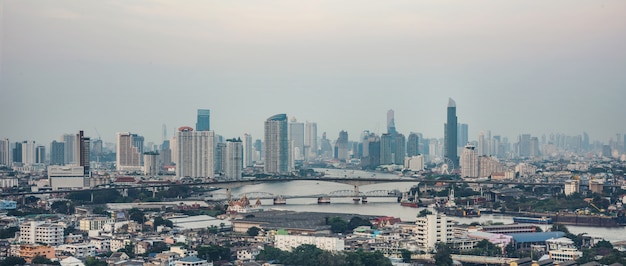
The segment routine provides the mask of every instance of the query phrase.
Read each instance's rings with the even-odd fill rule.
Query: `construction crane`
[[[589,202],[590,205],[595,208],[598,212],[603,213],[605,212],[605,210],[597,207],[593,202]]]

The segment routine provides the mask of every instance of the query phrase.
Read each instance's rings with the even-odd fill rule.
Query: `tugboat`
[[[318,197],[317,200],[318,204],[330,204],[331,202],[330,197]]]
[[[285,205],[286,203],[286,199],[281,195],[277,195],[279,196],[274,197],[273,202],[274,205]]]

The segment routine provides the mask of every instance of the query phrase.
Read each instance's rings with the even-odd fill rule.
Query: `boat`
[[[419,206],[418,202],[415,200],[416,198],[417,197],[409,198],[408,193],[403,193],[403,195],[401,199],[400,200],[400,205],[405,207],[418,208]]]
[[[273,203],[275,205],[285,205],[286,203],[286,199],[280,195],[279,195],[275,197],[274,196]]]
[[[447,214],[445,215],[460,217],[478,217],[482,216],[480,210],[472,207],[446,207],[448,208],[444,208],[437,210]]]
[[[552,218],[548,217],[534,218],[536,217],[513,217],[513,221],[516,223],[523,223],[542,224],[552,224]]]
[[[365,196],[364,195],[361,199],[362,204],[363,203],[367,203],[368,201],[367,197]]]
[[[318,197],[317,200],[318,204],[330,204],[331,202],[330,197]]]
[[[355,197],[354,196],[353,201],[356,203],[360,202],[361,198],[359,197]]]

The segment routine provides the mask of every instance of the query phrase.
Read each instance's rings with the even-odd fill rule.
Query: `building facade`
[[[474,145],[469,144],[464,147],[463,152],[461,156],[461,177],[463,178],[467,177],[471,178],[475,178],[479,176],[479,170],[478,153],[476,150]]]
[[[447,109],[447,118],[446,122],[444,126],[444,157],[451,160],[455,167],[458,167],[459,163],[459,159],[457,153],[457,144],[458,136],[457,125],[456,104],[454,100],[450,98]]]
[[[325,237],[305,235],[276,235],[274,241],[275,239],[275,247],[284,251],[290,251],[296,248],[301,245],[307,244],[314,245],[323,250],[330,251],[343,251],[345,247],[345,243],[344,240],[337,237]]]
[[[224,161],[225,163],[224,172],[224,176],[226,180],[239,180],[242,178],[243,160],[243,145],[241,139],[228,139],[226,142],[226,149]]]
[[[64,243],[64,227],[60,225],[37,221],[32,221],[28,222],[23,222],[20,226],[20,233],[19,242],[26,244],[31,244],[42,243],[47,244],[51,246],[55,246],[60,245]]]
[[[129,132],[117,132],[117,143],[116,166],[118,171],[142,171],[142,148],[136,146],[138,141],[135,141],[135,138],[139,138],[138,134],[133,134]]]
[[[215,135],[213,131],[195,131],[190,127],[181,127],[176,134],[177,157],[176,162],[176,176],[180,178],[182,177],[203,178],[214,178],[214,161],[215,139]]]
[[[210,110],[208,109],[198,109],[197,112],[197,116],[196,131],[210,131]]]
[[[264,169],[265,173],[274,174],[282,174],[290,172],[289,165],[289,144],[288,139],[287,116],[286,114],[278,114],[266,119],[264,126],[265,137],[264,144],[264,154],[265,158],[264,163]]]

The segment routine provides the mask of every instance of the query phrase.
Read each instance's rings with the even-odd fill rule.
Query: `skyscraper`
[[[76,150],[75,154],[77,155],[77,162],[78,166],[84,167],[84,174],[88,176],[90,169],[90,138],[84,136],[84,132],[81,130],[76,136]]]
[[[226,155],[224,159],[225,163],[224,175],[227,180],[239,180],[242,178],[243,158],[243,147],[241,139],[231,139],[226,139]]]
[[[289,141],[293,146],[293,151],[292,155],[295,160],[304,160],[304,152],[305,140],[304,142],[305,134],[305,130],[304,123],[300,122],[297,122],[296,118],[293,116],[289,124]]]
[[[31,165],[35,163],[36,161],[36,145],[34,141],[26,141],[22,142],[22,160],[21,162],[26,165]]]
[[[141,159],[142,155],[139,148],[135,146],[136,142],[132,139],[138,134],[132,134],[129,132],[117,132],[117,143],[116,166],[118,171],[141,171],[142,169]]]
[[[317,157],[318,152],[317,137],[317,124],[313,122],[308,122],[307,120],[306,124],[305,139],[305,156],[307,156],[307,160],[310,161],[315,160]]]
[[[456,168],[459,164],[459,159],[457,153],[457,140],[458,136],[457,127],[456,102],[450,97],[447,109],[447,121],[444,127],[444,157],[450,159],[453,163]]]
[[[404,165],[404,161],[406,154],[406,139],[404,135],[399,133],[397,133],[394,138],[395,141],[393,143],[394,147],[393,154],[393,160],[394,164],[399,165]]]
[[[381,135],[380,140],[380,164],[385,165],[392,164],[393,162],[393,153],[392,144],[393,138],[391,134],[387,133]]]
[[[394,110],[393,109],[389,109],[387,113],[387,133],[394,135],[396,133],[395,120]]]
[[[243,167],[249,167],[253,166],[253,147],[254,143],[252,141],[252,137],[250,134],[246,133],[244,134],[243,143]]]
[[[341,161],[348,161],[350,158],[350,149],[348,137],[348,132],[343,130],[339,132],[339,136],[336,142],[335,143],[335,147],[336,151],[335,158]]]
[[[190,127],[180,127],[176,133],[176,153],[177,159],[176,172],[176,176],[180,178],[184,177],[199,178],[213,178],[214,174],[214,161],[215,139],[215,135],[213,131],[195,131]]]
[[[12,151],[12,162],[17,163],[22,163],[22,142],[15,142]]]
[[[415,156],[419,154],[419,136],[415,133],[411,132],[408,137],[407,144],[407,156],[410,157]]]
[[[10,144],[9,140],[5,138],[6,139],[0,139],[0,165],[8,166],[11,165],[11,153]]]
[[[464,148],[461,158],[461,177],[465,178],[466,177],[474,178],[478,177],[479,173],[479,167],[478,154],[475,148],[472,144],[467,144]]]
[[[519,136],[518,149],[518,154],[521,158],[522,157],[526,158],[530,156],[531,144],[531,135],[529,134],[523,134]]]
[[[61,138],[62,140],[65,144],[64,156],[64,160],[65,164],[75,164],[77,155],[75,155],[76,150],[75,149],[76,139],[76,135],[74,134],[63,134]]]
[[[41,164],[45,163],[46,157],[46,155],[45,146],[40,145],[35,148],[35,163]]]
[[[287,116],[286,114],[277,114],[267,119],[264,124],[264,154],[265,158],[264,163],[264,167],[265,173],[276,174],[281,174],[289,172],[289,150]]]
[[[464,147],[468,142],[469,141],[468,124],[457,123],[458,128],[458,132],[457,145],[460,147]]]
[[[197,112],[197,116],[196,131],[209,131],[210,129],[210,110],[208,109],[198,109]]]

